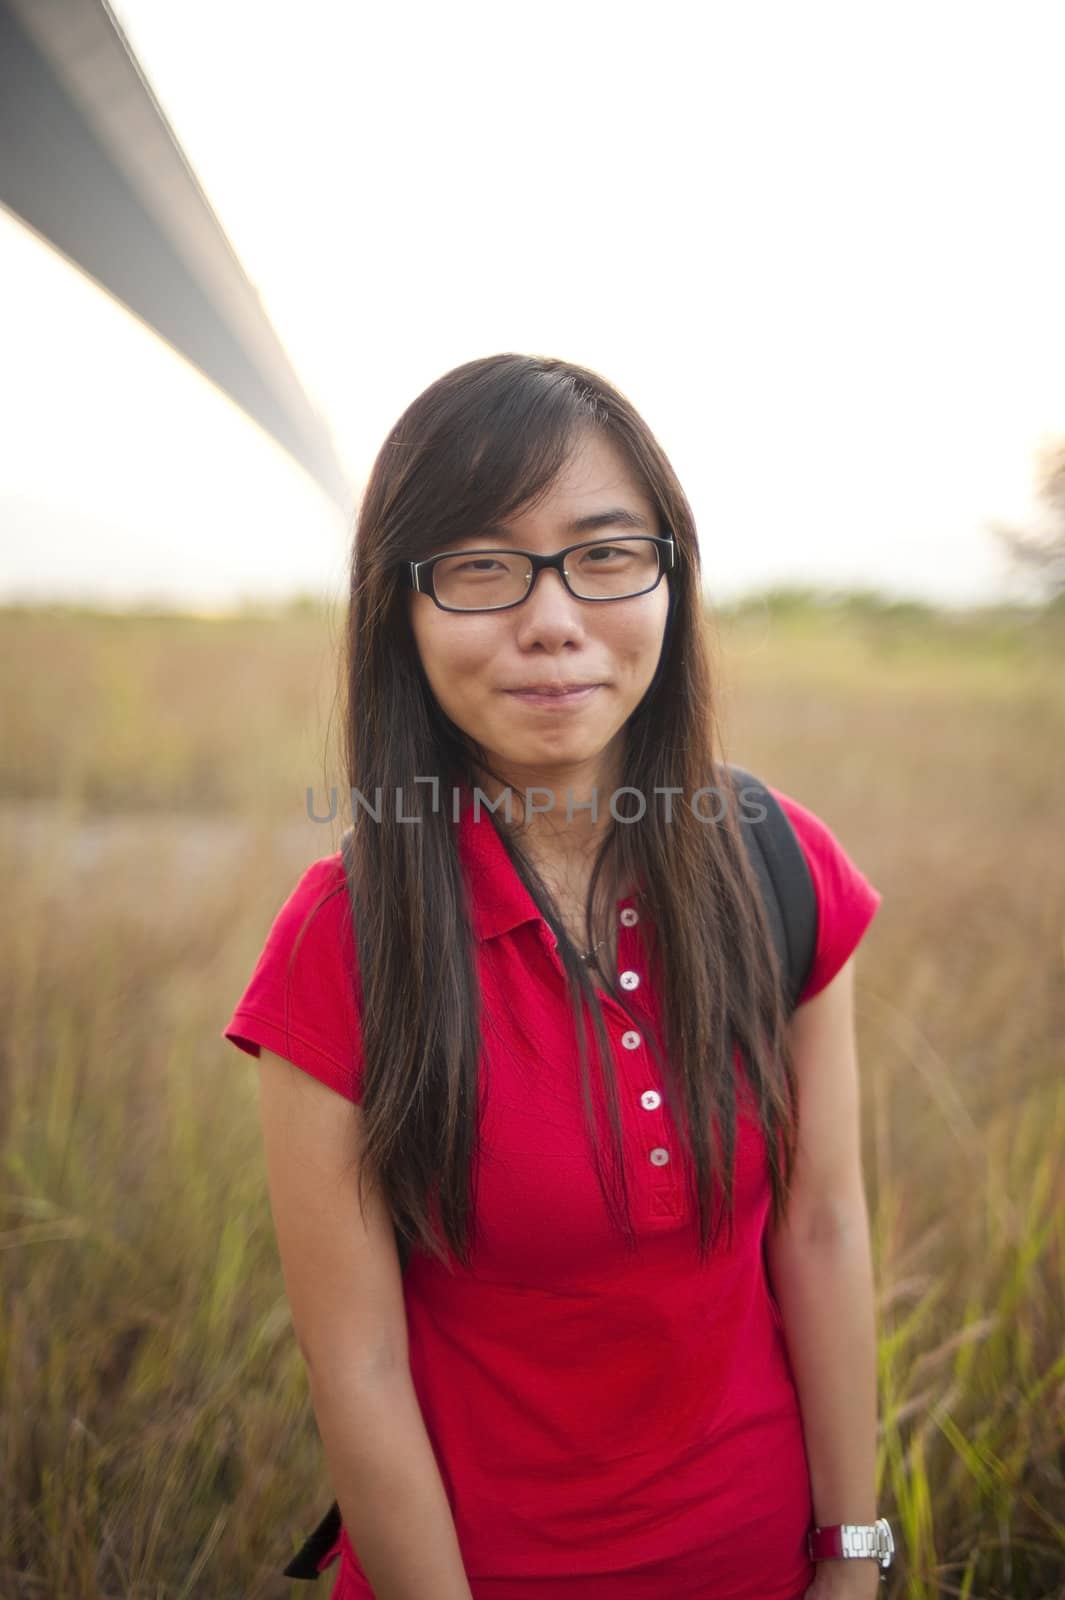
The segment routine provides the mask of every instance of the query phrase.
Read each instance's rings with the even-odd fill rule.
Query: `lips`
[[[547,690],[508,690],[511,697],[533,712],[548,713],[575,712],[590,704],[602,684],[594,683],[588,685],[562,688],[552,687]]]
[[[505,692],[548,696],[561,696],[572,693],[577,693],[600,685],[589,682],[563,685],[547,684],[537,684],[522,686]]]

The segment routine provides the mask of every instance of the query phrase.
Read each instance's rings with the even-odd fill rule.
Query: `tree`
[[[1036,529],[1020,530],[994,522],[991,531],[1017,568],[1032,575],[1049,601],[1065,595],[1065,440],[1060,440],[1041,449],[1038,457],[1036,494],[1041,510],[1040,524]]]

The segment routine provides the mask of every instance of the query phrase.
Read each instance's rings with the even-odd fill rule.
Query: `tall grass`
[[[8,733],[0,759],[3,958],[0,981],[0,1595],[11,1600],[283,1596],[295,1593],[278,1569],[331,1497],[277,1264],[262,1161],[253,1066],[217,1036],[249,975],[271,918],[305,863],[335,848],[337,832],[306,819],[305,787],[332,780],[334,618],[305,609],[288,617],[216,621],[14,613],[0,619],[0,707]],[[865,1162],[879,1290],[879,1505],[895,1526],[900,1551],[884,1600],[940,1594],[1018,1600],[1065,1595],[1065,872],[1065,686],[1059,625],[1007,615],[966,619],[806,602],[743,607],[720,617],[728,754],[819,811],[886,898],[859,959],[858,1018]]]

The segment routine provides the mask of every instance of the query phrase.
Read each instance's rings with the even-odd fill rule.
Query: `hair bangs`
[[[400,559],[419,559],[447,544],[501,522],[544,497],[571,455],[581,431],[608,423],[608,414],[596,395],[569,374],[540,371],[523,357],[515,357],[513,367],[504,362],[457,388],[435,417],[419,419],[414,431],[422,434],[421,449],[406,462],[404,489],[393,504],[393,512],[404,513],[393,523],[394,555]]]

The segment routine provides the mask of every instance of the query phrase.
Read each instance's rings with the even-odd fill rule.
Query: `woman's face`
[[[556,571],[541,572],[529,597],[518,606],[496,612],[458,614],[442,611],[429,596],[410,591],[410,621],[426,678],[442,710],[460,729],[485,748],[493,765],[519,791],[538,783],[552,789],[556,813],[566,806],[565,786],[581,788],[613,782],[623,749],[624,727],[652,680],[662,647],[669,601],[668,575],[649,593],[604,603],[582,601],[569,594]],[[511,546],[549,555],[579,540],[637,534],[637,526],[608,524],[584,533],[569,530],[576,519],[617,509],[644,517],[649,535],[661,532],[653,503],[634,476],[624,455],[601,431],[585,432],[543,500],[507,521],[507,536],[462,537],[446,547],[447,551]],[[598,686],[573,704],[535,705],[513,694],[517,688],[543,683],[592,684]],[[608,809],[609,795],[600,790],[600,821]]]

